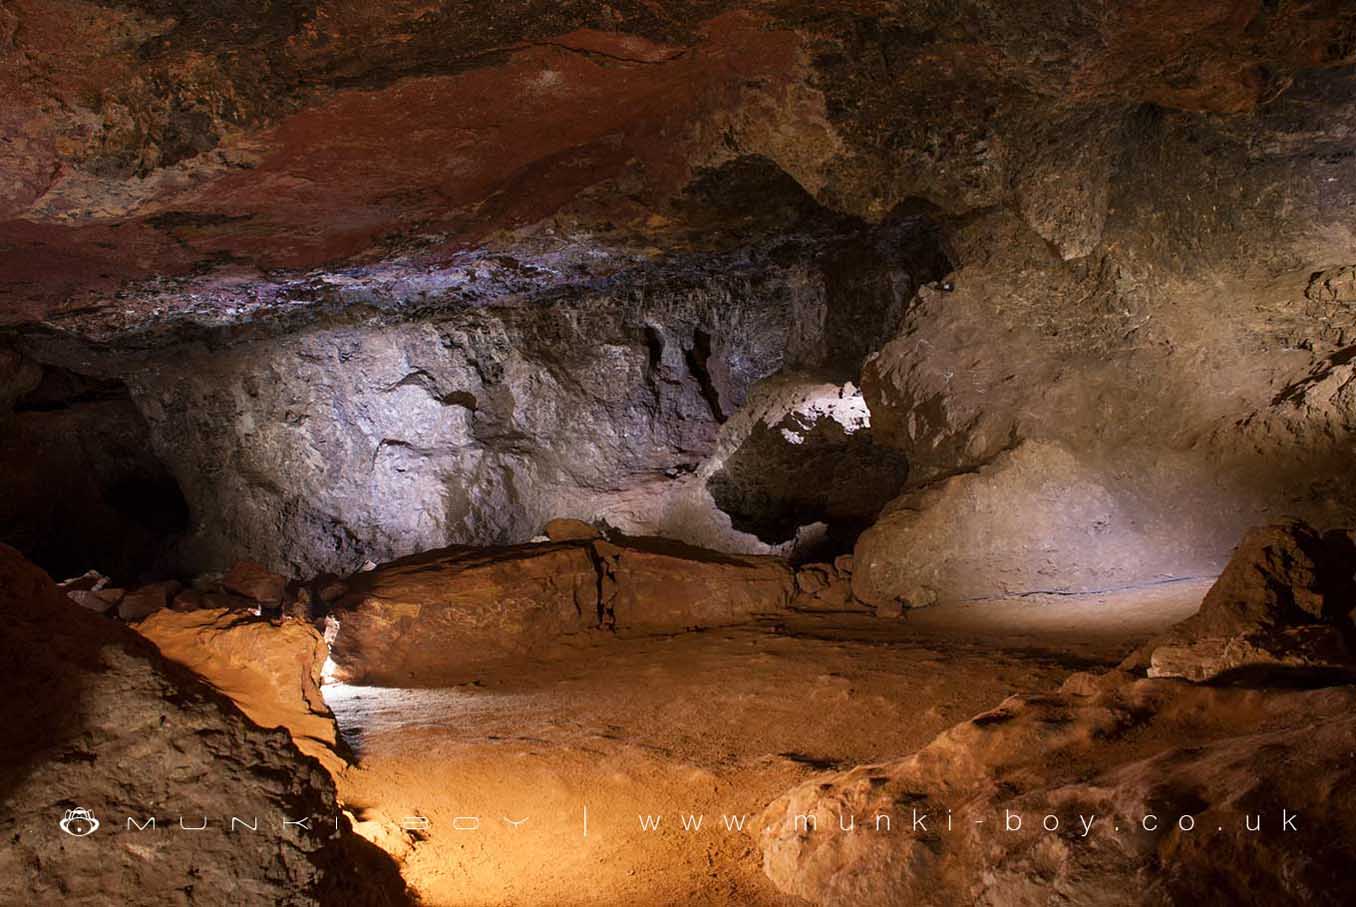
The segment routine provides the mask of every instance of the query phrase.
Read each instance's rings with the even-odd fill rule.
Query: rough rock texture
[[[855,598],[852,589],[852,557],[843,555],[833,563],[813,563],[801,565],[797,570],[795,578],[796,590],[793,606],[798,609],[817,611],[866,610],[867,604]]]
[[[241,554],[284,573],[350,572],[366,560],[381,561],[445,545],[525,543],[547,519],[568,513],[636,533],[661,532],[692,542],[758,552],[769,545],[736,529],[709,496],[695,474],[716,448],[723,426],[759,381],[783,369],[817,376],[838,360],[828,337],[849,327],[832,323],[824,267],[801,257],[820,253],[794,240],[782,248],[653,268],[577,290],[428,303],[430,313],[372,318],[353,312],[321,318],[322,324],[275,336],[211,337],[176,347],[174,352],[135,356],[74,354],[82,368],[134,371],[128,381],[149,425],[154,449],[172,469],[192,508],[193,530],[177,553],[185,570],[222,569]],[[815,464],[805,464],[778,486],[779,500],[729,503],[739,527],[768,510],[783,542],[785,529],[842,511],[857,524],[874,514],[874,503],[848,490],[784,502]],[[887,307],[861,315],[887,334],[911,283],[908,259],[893,251],[868,267],[893,273]],[[819,445],[818,459],[869,445],[864,425],[853,424],[855,442],[840,435]],[[895,491],[902,468],[898,455],[887,455],[886,494]],[[693,501],[703,519],[675,515],[673,503]],[[907,236],[920,227],[906,223],[890,228]]]
[[[282,602],[287,584],[286,578],[268,571],[259,564],[249,561],[239,561],[222,577],[222,587],[225,592],[236,595],[263,606],[276,607]]]
[[[823,523],[832,555],[850,549],[858,533],[875,519],[884,504],[902,488],[909,473],[909,462],[896,450],[873,443],[869,413],[859,391],[850,383],[827,394],[816,394],[812,388],[795,388],[803,397],[776,420],[773,411],[765,411],[736,448],[704,468],[711,473],[706,484],[716,505],[731,517],[733,528],[752,533],[768,544],[779,544],[794,539],[800,528],[813,523]]]
[[[127,592],[120,600],[117,607],[118,617],[128,621],[138,621],[168,606],[182,587],[177,581],[166,581],[146,585]]]
[[[987,593],[1093,588],[1220,569],[1241,528],[1291,512],[1324,526],[1352,522],[1353,215],[1356,198],[1356,13],[1342,0],[885,3],[720,2],[512,3],[472,10],[444,0],[381,7],[330,1],[251,7],[87,3],[68,8],[22,0],[0,13],[0,164],[0,320],[20,354],[0,353],[0,400],[14,399],[40,366],[123,384],[190,510],[179,566],[221,569],[242,556],[289,575],[338,572],[447,544],[521,543],[559,514],[723,549],[821,559],[845,550],[887,499],[974,472],[967,496],[1021,504],[1025,472],[998,459],[1024,442],[1063,449],[1070,474],[1095,497],[1082,515],[1033,510],[1027,523],[1058,522],[1062,547],[1025,564],[1030,547],[1014,539],[972,584]],[[869,435],[794,406],[759,422],[748,412],[789,389],[860,385],[870,412]],[[960,594],[903,568],[869,580],[879,601]],[[873,535],[870,561],[909,560],[914,533],[907,520]],[[57,538],[42,500],[25,500],[15,520]]]
[[[544,529],[544,533],[550,541],[558,541],[590,540],[602,537],[602,533],[598,529],[586,522],[570,518],[557,518],[548,521]]]
[[[785,609],[794,591],[793,574],[783,562],[773,557],[723,554],[661,539],[627,538],[593,543],[592,549],[601,571],[601,605],[604,624],[622,630],[672,630],[708,627],[742,622],[760,613],[772,613]]]
[[[313,627],[298,620],[271,621],[236,611],[206,609],[189,612],[159,611],[136,625],[136,631],[154,643],[164,657],[189,669],[235,703],[259,727],[286,729],[300,751],[319,760],[333,775],[347,766],[334,719],[320,692],[322,669],[329,650],[321,634]]]
[[[387,685],[428,685],[469,679],[484,666],[533,652],[567,635],[600,628],[639,631],[671,631],[741,622],[759,613],[778,611],[788,605],[793,587],[792,571],[775,558],[725,555],[663,540],[637,538],[614,541],[568,541],[498,548],[452,548],[403,559],[351,577],[347,594],[336,602],[331,613],[339,625],[331,650],[337,680]]]
[[[553,543],[500,548],[452,548],[402,559],[350,578],[348,593],[337,601],[332,612],[340,626],[330,649],[338,680],[400,686],[428,684],[465,677],[482,664],[526,653],[549,640],[599,626],[599,577],[589,546],[575,543]]]
[[[1344,836],[1356,821],[1351,752],[1356,743],[1356,695],[1347,643],[1352,633],[1356,556],[1349,532],[1321,533],[1294,522],[1252,529],[1196,613],[1104,675],[1075,674],[1052,694],[1018,696],[945,732],[912,756],[820,778],[796,788],[766,808],[758,827],[766,872],[781,889],[817,904],[1035,904],[1056,897],[1069,903],[1126,904],[1231,903],[1241,899],[1318,904],[1339,904],[1350,849]],[[1302,818],[1288,832],[1281,812]],[[1185,684],[1178,676],[1215,685]]]
[[[73,605],[43,573],[6,546],[0,546],[0,661],[7,676],[2,718],[6,727],[20,729],[0,757],[0,783],[6,808],[0,822],[7,845],[0,857],[0,899],[7,903],[106,904],[111,890],[126,904],[237,904],[246,901],[286,904],[404,904],[403,887],[391,861],[349,832],[342,819],[336,837],[333,822],[339,812],[333,782],[318,763],[300,754],[283,731],[259,729],[225,698],[165,659],[130,629]],[[66,810],[87,808],[102,824],[86,838],[64,834],[57,826]],[[231,815],[259,822],[259,833],[225,830]],[[297,819],[312,815],[311,832],[281,830],[282,817]],[[154,815],[156,830],[128,830],[129,815],[141,823]],[[180,815],[190,828],[209,818],[206,832],[179,831]]]
[[[1356,609],[1356,549],[1351,532],[1335,530],[1323,535],[1302,522],[1257,527],[1246,534],[1223,573],[1207,595],[1199,612],[1161,637],[1149,642],[1127,661],[1125,667],[1146,667],[1150,677],[1183,677],[1197,682],[1255,672],[1282,669],[1351,676],[1356,667],[1351,644],[1356,635],[1352,612]]]
[[[1207,688],[1114,673],[1098,678],[1077,674],[1056,694],[1017,697],[946,732],[908,758],[818,778],[792,790],[765,810],[759,828],[765,870],[780,889],[820,905],[1024,905],[1050,902],[1111,905],[1258,902],[1341,905],[1356,818],[1350,750],[1356,745],[1356,690],[1349,686],[1305,691]],[[1291,832],[1282,829],[1282,809],[1299,818]],[[1009,813],[1021,816],[1021,828],[1008,831]],[[796,823],[797,816],[815,816],[815,829]],[[927,816],[922,831],[913,825],[916,812]],[[1051,814],[1059,824],[1054,832],[1042,827]],[[1091,817],[1091,832],[1084,837],[1081,817]],[[890,816],[889,831],[876,817]]]
[[[1340,488],[1352,453],[1349,365],[1353,310],[1342,299],[1342,267],[1351,254],[1348,136],[1356,126],[1356,82],[1349,73],[1300,76],[1279,99],[1253,112],[1222,118],[1152,110],[1128,112],[1109,141],[1116,163],[1107,173],[1108,209],[1100,243],[1089,255],[1066,260],[1012,210],[976,212],[945,231],[955,292],[921,291],[899,334],[867,364],[862,377],[876,442],[896,446],[909,458],[911,485],[898,507],[907,513],[922,495],[957,508],[954,537],[981,540],[994,526],[991,514],[965,504],[970,499],[1007,503],[1011,524],[1059,522],[1059,550],[1028,562],[1018,535],[1006,563],[993,562],[982,584],[989,593],[1091,588],[1218,571],[1243,528],[1290,513],[1327,527],[1351,522],[1352,501]],[[930,586],[942,598],[971,594],[938,586],[908,553],[916,535],[911,516],[863,541],[861,582],[873,575],[871,563],[898,558],[901,565],[871,579],[873,598],[914,597]],[[1033,495],[1028,473],[1012,466],[1023,441],[1057,446],[1070,484],[1084,490],[1053,509],[1048,495]],[[955,547],[946,555],[963,559],[973,554]]]
[[[981,469],[944,479],[892,501],[877,522],[858,539],[854,556],[853,591],[858,599],[881,608],[895,602],[907,608],[1004,593],[1093,591],[1190,568],[1195,550],[1158,553],[1155,535],[1126,512],[1098,476],[1061,447],[1025,441]]]

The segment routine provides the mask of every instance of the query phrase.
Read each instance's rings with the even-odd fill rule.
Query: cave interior
[[[1356,83],[1356,8],[1344,0],[843,0],[513,0],[480,6],[448,0],[11,0],[0,7],[0,657],[4,724],[30,730],[0,758],[0,902],[33,904],[592,905],[1346,904],[1356,870]]]

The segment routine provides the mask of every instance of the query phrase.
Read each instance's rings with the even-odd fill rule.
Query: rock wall
[[[1101,232],[1084,256],[1067,258],[1016,211],[991,210],[952,222],[943,241],[956,265],[950,293],[924,288],[899,333],[867,364],[862,379],[876,441],[900,450],[910,460],[910,486],[858,545],[854,588],[866,601],[914,603],[1032,591],[1082,591],[1217,572],[1244,527],[1282,515],[1301,516],[1325,527],[1350,522],[1356,502],[1342,482],[1356,447],[1349,401],[1353,316],[1342,275],[1352,253],[1353,159],[1339,149],[1356,128],[1356,77],[1347,72],[1308,75],[1266,108],[1227,116],[1142,111],[1126,115],[1111,139],[1113,167],[1070,170],[1069,179],[1100,180],[1109,203]]]
[[[179,562],[195,570],[248,556],[292,574],[339,570],[447,544],[526,542],[550,517],[577,516],[729,550],[836,555],[897,496],[900,502],[858,549],[860,594],[891,607],[972,595],[1089,589],[1216,571],[1243,526],[1290,512],[1323,524],[1346,521],[1354,506],[1342,480],[1350,460],[1356,17],[1341,0],[1286,3],[1138,0],[1111,9],[1056,3],[735,3],[518,4],[470,15],[453,3],[372,13],[342,3],[288,4],[246,27],[228,4],[204,17],[92,3],[76,27],[27,2],[0,16],[0,87],[17,100],[0,124],[10,186],[0,192],[0,320],[30,358],[86,376],[124,381],[192,512]],[[823,383],[862,388],[871,434],[838,430],[791,397]],[[912,510],[924,500],[959,518],[931,576],[917,574]],[[1046,456],[1076,482],[1063,495],[1034,494],[1018,462]],[[1002,531],[1010,536],[978,556],[957,547]],[[1010,512],[1003,520],[975,514],[979,499]]]
[[[732,551],[791,553],[798,528],[819,522],[852,528],[837,544],[841,551],[908,471],[903,457],[872,448],[864,406],[835,422],[813,400],[840,391],[841,376],[855,375],[868,343],[892,333],[917,283],[935,273],[937,254],[926,218],[905,218],[878,229],[835,219],[806,200],[802,189],[777,185],[803,212],[795,215],[812,235],[743,252],[626,269],[614,278],[558,290],[545,283],[508,294],[505,285],[484,288],[487,298],[442,287],[422,302],[402,294],[370,309],[343,307],[299,322],[184,326],[146,338],[147,350],[101,347],[66,338],[30,337],[26,346],[35,355],[126,380],[149,433],[149,447],[173,473],[189,504],[192,522],[172,560],[182,570],[220,569],[244,556],[293,575],[354,571],[362,565],[453,544],[526,543],[553,517],[575,517]],[[787,395],[777,418],[817,419],[821,429],[803,426],[814,442],[781,455],[784,465],[764,470],[756,436],[776,429],[737,415],[752,395],[766,419]],[[861,487],[804,497],[805,477],[838,456],[871,472]],[[766,179],[759,168],[721,179]],[[699,181],[690,192],[699,200],[711,187]],[[847,255],[855,264],[851,277],[841,273]]]
[[[445,549],[395,561],[349,578],[347,594],[335,602],[329,616],[337,623],[331,650],[337,680],[395,686],[434,686],[469,681],[487,667],[547,651],[567,636],[600,629],[628,633],[667,633],[743,622],[762,614],[773,614],[788,608],[795,590],[794,573],[777,558],[720,554],[660,539],[619,537],[613,540],[582,538],[519,546]]]

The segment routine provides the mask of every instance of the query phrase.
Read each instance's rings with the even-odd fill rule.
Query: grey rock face
[[[342,319],[277,336],[183,345],[139,359],[129,380],[158,454],[175,474],[193,510],[194,523],[180,561],[195,569],[218,568],[243,555],[285,573],[351,572],[365,560],[380,561],[449,544],[495,544],[528,541],[548,519],[568,516],[735,550],[767,551],[767,543],[741,533],[698,488],[694,475],[716,448],[719,434],[759,382],[782,370],[812,374],[851,366],[853,330],[869,322],[886,332],[912,286],[904,260],[873,259],[875,281],[854,291],[856,314],[839,325],[826,271],[811,266],[734,263],[661,277],[635,276],[615,287],[513,297],[482,305],[452,304],[412,318]],[[705,510],[704,525],[673,517],[674,500]]]
[[[318,329],[223,351],[206,349],[162,360],[132,379],[159,451],[178,476],[199,520],[188,557],[207,566],[241,552],[285,572],[353,571],[364,559],[382,560],[452,543],[485,544],[528,540],[552,516],[602,517],[606,498],[638,484],[688,472],[710,451],[725,408],[740,402],[751,384],[798,357],[812,357],[815,336],[800,334],[823,301],[803,280],[785,276],[767,280],[715,279],[703,286],[493,306],[410,323]]]

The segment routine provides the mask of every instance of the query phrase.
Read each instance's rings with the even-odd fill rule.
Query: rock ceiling
[[[959,3],[637,2],[231,2],[14,2],[0,12],[0,259],[0,324],[44,321],[95,333],[140,325],[149,316],[196,306],[221,314],[364,285],[402,297],[476,296],[605,277],[658,256],[733,240],[703,227],[701,206],[683,205],[684,190],[703,172],[744,156],[767,157],[830,210],[877,221],[912,198],[954,213],[1016,203],[1039,230],[1052,215],[1030,199],[1075,144],[1095,144],[1122,111],[1140,105],[1221,114],[1248,112],[1284,91],[1297,71],[1349,63],[1356,52],[1356,17],[1341,1],[1137,0],[1129,4],[976,0]],[[1100,225],[1095,210],[1070,238],[1046,222],[1051,240],[1080,255],[1096,243]],[[1061,188],[1099,208],[1095,172],[1087,185]]]

